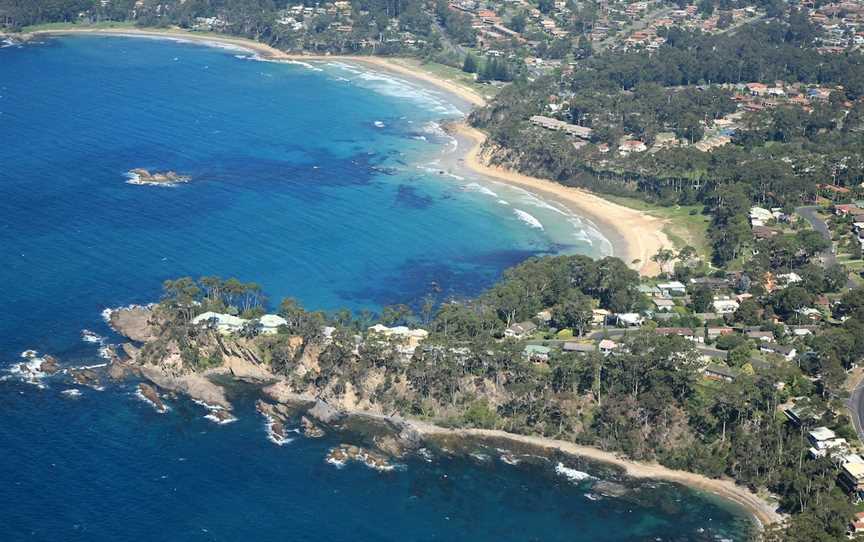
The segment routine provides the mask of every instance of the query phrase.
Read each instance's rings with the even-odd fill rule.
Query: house
[[[855,204],[838,204],[834,206],[836,216],[837,215],[839,216],[856,215],[863,211]]]
[[[592,324],[595,325],[601,326],[606,324],[611,313],[610,311],[603,309],[592,309]]]
[[[551,350],[550,348],[542,345],[538,345],[528,344],[523,351],[523,356],[530,361],[537,362],[543,362],[548,361]]]
[[[692,329],[679,327],[670,327],[666,328],[662,327],[655,328],[655,334],[666,336],[678,336],[683,337],[695,342],[704,342],[704,337],[696,334]]]
[[[199,315],[192,319],[191,323],[194,325],[202,325],[216,330],[223,335],[239,332],[248,321],[233,315],[209,311]]]
[[[618,346],[616,342],[609,339],[604,339],[600,341],[598,346],[599,350],[602,354],[607,355],[611,354]]]
[[[552,320],[552,313],[550,309],[546,309],[538,312],[535,317],[539,322],[547,323]]]
[[[622,327],[637,327],[641,326],[644,322],[644,317],[637,313],[621,313],[616,315],[617,320],[617,324]]]
[[[597,351],[597,346],[592,343],[584,343],[574,342],[565,342],[562,348],[564,352],[588,353],[592,353]]]
[[[734,333],[734,329],[730,327],[708,327],[706,330],[709,339],[715,339],[720,336],[724,335],[728,335]]]
[[[789,272],[791,273],[781,274],[777,275],[778,284],[783,286],[787,286],[798,283],[802,282],[803,278],[795,272]]]
[[[758,341],[769,342],[774,342],[774,336],[773,332],[767,331],[748,331],[746,334],[748,338],[753,339]]]
[[[799,427],[803,424],[807,423],[816,422],[821,419],[824,414],[824,411],[818,411],[809,405],[806,404],[802,405],[793,404],[793,405],[785,409],[784,413],[787,417],[795,426]]]
[[[854,517],[850,524],[850,533],[854,535],[864,532],[864,512],[857,512]]]
[[[729,299],[719,299],[714,301],[713,302],[713,307],[716,313],[721,314],[731,314],[735,312],[739,308],[739,304],[737,301]]]
[[[283,318],[277,315],[271,314],[266,314],[259,319],[259,333],[266,335],[277,334],[279,326],[287,326],[288,322]]]
[[[680,282],[676,281],[669,281],[669,282],[658,284],[657,287],[660,290],[661,294],[667,297],[676,296],[682,296],[686,294],[686,288],[684,284]]]
[[[827,427],[821,426],[809,431],[807,435],[808,440],[812,446],[818,449],[822,449],[827,446],[823,443],[829,442],[836,438],[836,433],[832,430],[828,429]]]
[[[864,463],[849,462],[842,465],[840,475],[838,480],[841,487],[849,493],[854,494],[858,500],[864,492]]]
[[[428,331],[421,329],[411,329],[405,326],[388,327],[381,324],[377,324],[368,328],[371,335],[379,337],[397,344],[397,350],[405,356],[411,356],[422,341],[428,337]]]
[[[760,347],[760,351],[779,355],[783,357],[788,361],[793,360],[797,354],[797,350],[791,346],[781,345],[777,344],[763,343]]]
[[[702,371],[706,378],[714,380],[722,380],[727,382],[731,382],[736,379],[740,372],[738,369],[723,365],[713,363],[709,363]]]
[[[563,132],[569,135],[578,137],[584,139],[589,139],[594,131],[590,128],[584,127],[568,123],[558,119],[538,115],[530,117],[530,122],[536,126],[549,130]]]
[[[514,324],[507,328],[504,332],[505,337],[520,338],[524,336],[529,335],[535,331],[536,331],[537,327],[533,322],[527,321]]]
[[[674,301],[667,299],[654,299],[653,302],[658,312],[668,312],[673,310],[675,306]]]
[[[640,153],[646,151],[647,147],[644,142],[637,140],[624,140],[619,146],[619,153],[626,156],[628,154],[633,152]]]

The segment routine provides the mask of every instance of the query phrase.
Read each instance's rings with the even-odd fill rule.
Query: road
[[[795,212],[801,216],[810,223],[812,227],[824,237],[829,242],[829,248],[824,251],[821,256],[825,267],[836,264],[836,255],[834,251],[832,235],[825,221],[818,217],[819,206],[803,206],[795,209]]]
[[[864,418],[864,379],[862,379],[853,390],[850,396],[847,406],[849,409],[851,417],[859,439],[864,443],[864,428],[862,428],[862,418]]]

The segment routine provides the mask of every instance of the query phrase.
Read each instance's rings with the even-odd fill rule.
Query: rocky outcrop
[[[343,444],[335,448],[331,449],[326,458],[327,462],[334,464],[338,466],[342,466],[352,461],[360,462],[371,468],[381,471],[389,471],[394,468],[387,458],[382,455],[354,445],[347,444]]]
[[[161,388],[185,394],[192,398],[210,405],[218,406],[228,410],[232,410],[232,405],[227,399],[224,388],[214,383],[204,376],[196,373],[183,374],[175,376],[167,372],[163,366],[145,365],[140,369],[143,376]]]
[[[306,437],[311,438],[320,438],[326,435],[325,434],[324,430],[319,427],[311,420],[305,416],[301,416],[301,425],[303,429],[303,433]]]
[[[286,381],[280,380],[273,384],[262,389],[265,396],[279,403],[285,404],[302,405],[313,405],[316,401],[315,397],[308,394],[296,393]]]
[[[136,342],[145,342],[156,339],[158,335],[158,327],[151,307],[133,306],[110,310],[109,322],[112,328],[120,334]]]
[[[94,388],[99,388],[101,384],[98,373],[91,369],[84,368],[82,369],[70,369],[69,374],[75,383]]]
[[[46,354],[43,358],[38,370],[43,373],[48,375],[52,375],[60,371],[58,360],[52,356]]]
[[[139,367],[116,359],[110,363],[107,368],[108,376],[115,381],[122,381],[134,377],[141,377],[141,371]]]
[[[163,413],[168,410],[162,401],[156,389],[152,386],[145,383],[140,383],[138,387],[138,391],[142,397],[149,401],[158,412]]]

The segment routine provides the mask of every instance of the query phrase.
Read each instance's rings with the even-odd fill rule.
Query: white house
[[[714,311],[719,314],[731,314],[735,312],[739,308],[739,304],[737,301],[729,299],[718,299],[713,302]]]
[[[532,333],[538,328],[533,322],[527,321],[526,322],[516,323],[508,327],[504,332],[505,337],[519,338]]]
[[[247,322],[247,320],[231,315],[209,311],[199,315],[192,319],[192,325],[205,325],[214,327],[219,332],[223,334],[230,334],[240,331]]]
[[[644,317],[637,313],[621,313],[616,315],[618,324],[624,327],[636,327],[641,326],[644,322]]]
[[[406,356],[411,356],[422,341],[428,337],[428,331],[421,329],[411,329],[405,326],[388,327],[381,324],[377,324],[369,328],[372,335],[375,335],[397,343],[397,350],[402,354]]]
[[[268,335],[277,334],[279,326],[287,325],[287,321],[283,318],[277,315],[271,314],[266,314],[259,319],[259,331],[261,334]]]

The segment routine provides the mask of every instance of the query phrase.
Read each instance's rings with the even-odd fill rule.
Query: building
[[[709,363],[702,371],[706,378],[714,380],[720,380],[728,382],[734,381],[740,373],[738,369],[724,365]]]
[[[528,321],[514,324],[507,328],[504,332],[505,337],[520,338],[530,334],[537,330],[537,326],[533,322]]]
[[[233,315],[209,311],[199,315],[192,319],[191,323],[194,325],[203,326],[216,330],[222,334],[229,334],[239,332],[248,321]]]
[[[608,339],[604,339],[600,341],[598,346],[599,350],[602,354],[607,355],[611,354],[618,346],[616,342],[612,340]]]
[[[854,495],[858,501],[864,493],[864,463],[849,462],[842,465],[839,480],[839,484],[847,492]]]
[[[673,310],[675,306],[675,302],[669,299],[664,299],[654,299],[653,302],[658,312],[669,312]]]
[[[597,346],[592,343],[584,343],[574,342],[565,342],[562,348],[564,352],[588,353],[592,353],[597,351]]]
[[[622,327],[637,327],[641,326],[644,322],[644,317],[637,313],[622,313],[616,315],[616,320],[618,325]]]
[[[676,296],[682,296],[686,294],[686,286],[682,283],[678,281],[669,281],[669,282],[657,284],[657,288],[660,290],[661,294],[667,297]]]
[[[538,345],[529,344],[525,348],[523,352],[524,357],[529,360],[535,362],[543,362],[548,361],[551,350],[549,347]]]
[[[678,336],[686,338],[694,342],[704,342],[704,337],[696,334],[694,331],[688,328],[676,327],[675,328],[671,327],[667,328],[659,327],[655,329],[655,334],[666,336]]]
[[[379,337],[391,342],[396,343],[397,349],[403,356],[411,356],[422,341],[428,337],[428,331],[421,329],[411,329],[405,326],[388,327],[381,324],[378,324],[367,329],[373,337]]]
[[[569,135],[579,137],[583,139],[589,139],[594,131],[590,128],[584,127],[568,123],[559,119],[538,115],[530,117],[530,122],[536,126],[549,130],[563,132]]]
[[[718,299],[713,302],[713,307],[715,312],[719,314],[731,314],[735,312],[739,308],[739,304],[737,301],[729,299]]]
[[[788,361],[793,360],[797,354],[797,350],[791,346],[768,343],[762,343],[760,346],[760,352],[769,353],[779,355],[783,357]]]
[[[259,333],[266,335],[277,334],[279,326],[287,326],[288,322],[283,318],[277,315],[271,314],[266,314],[259,319]]]

